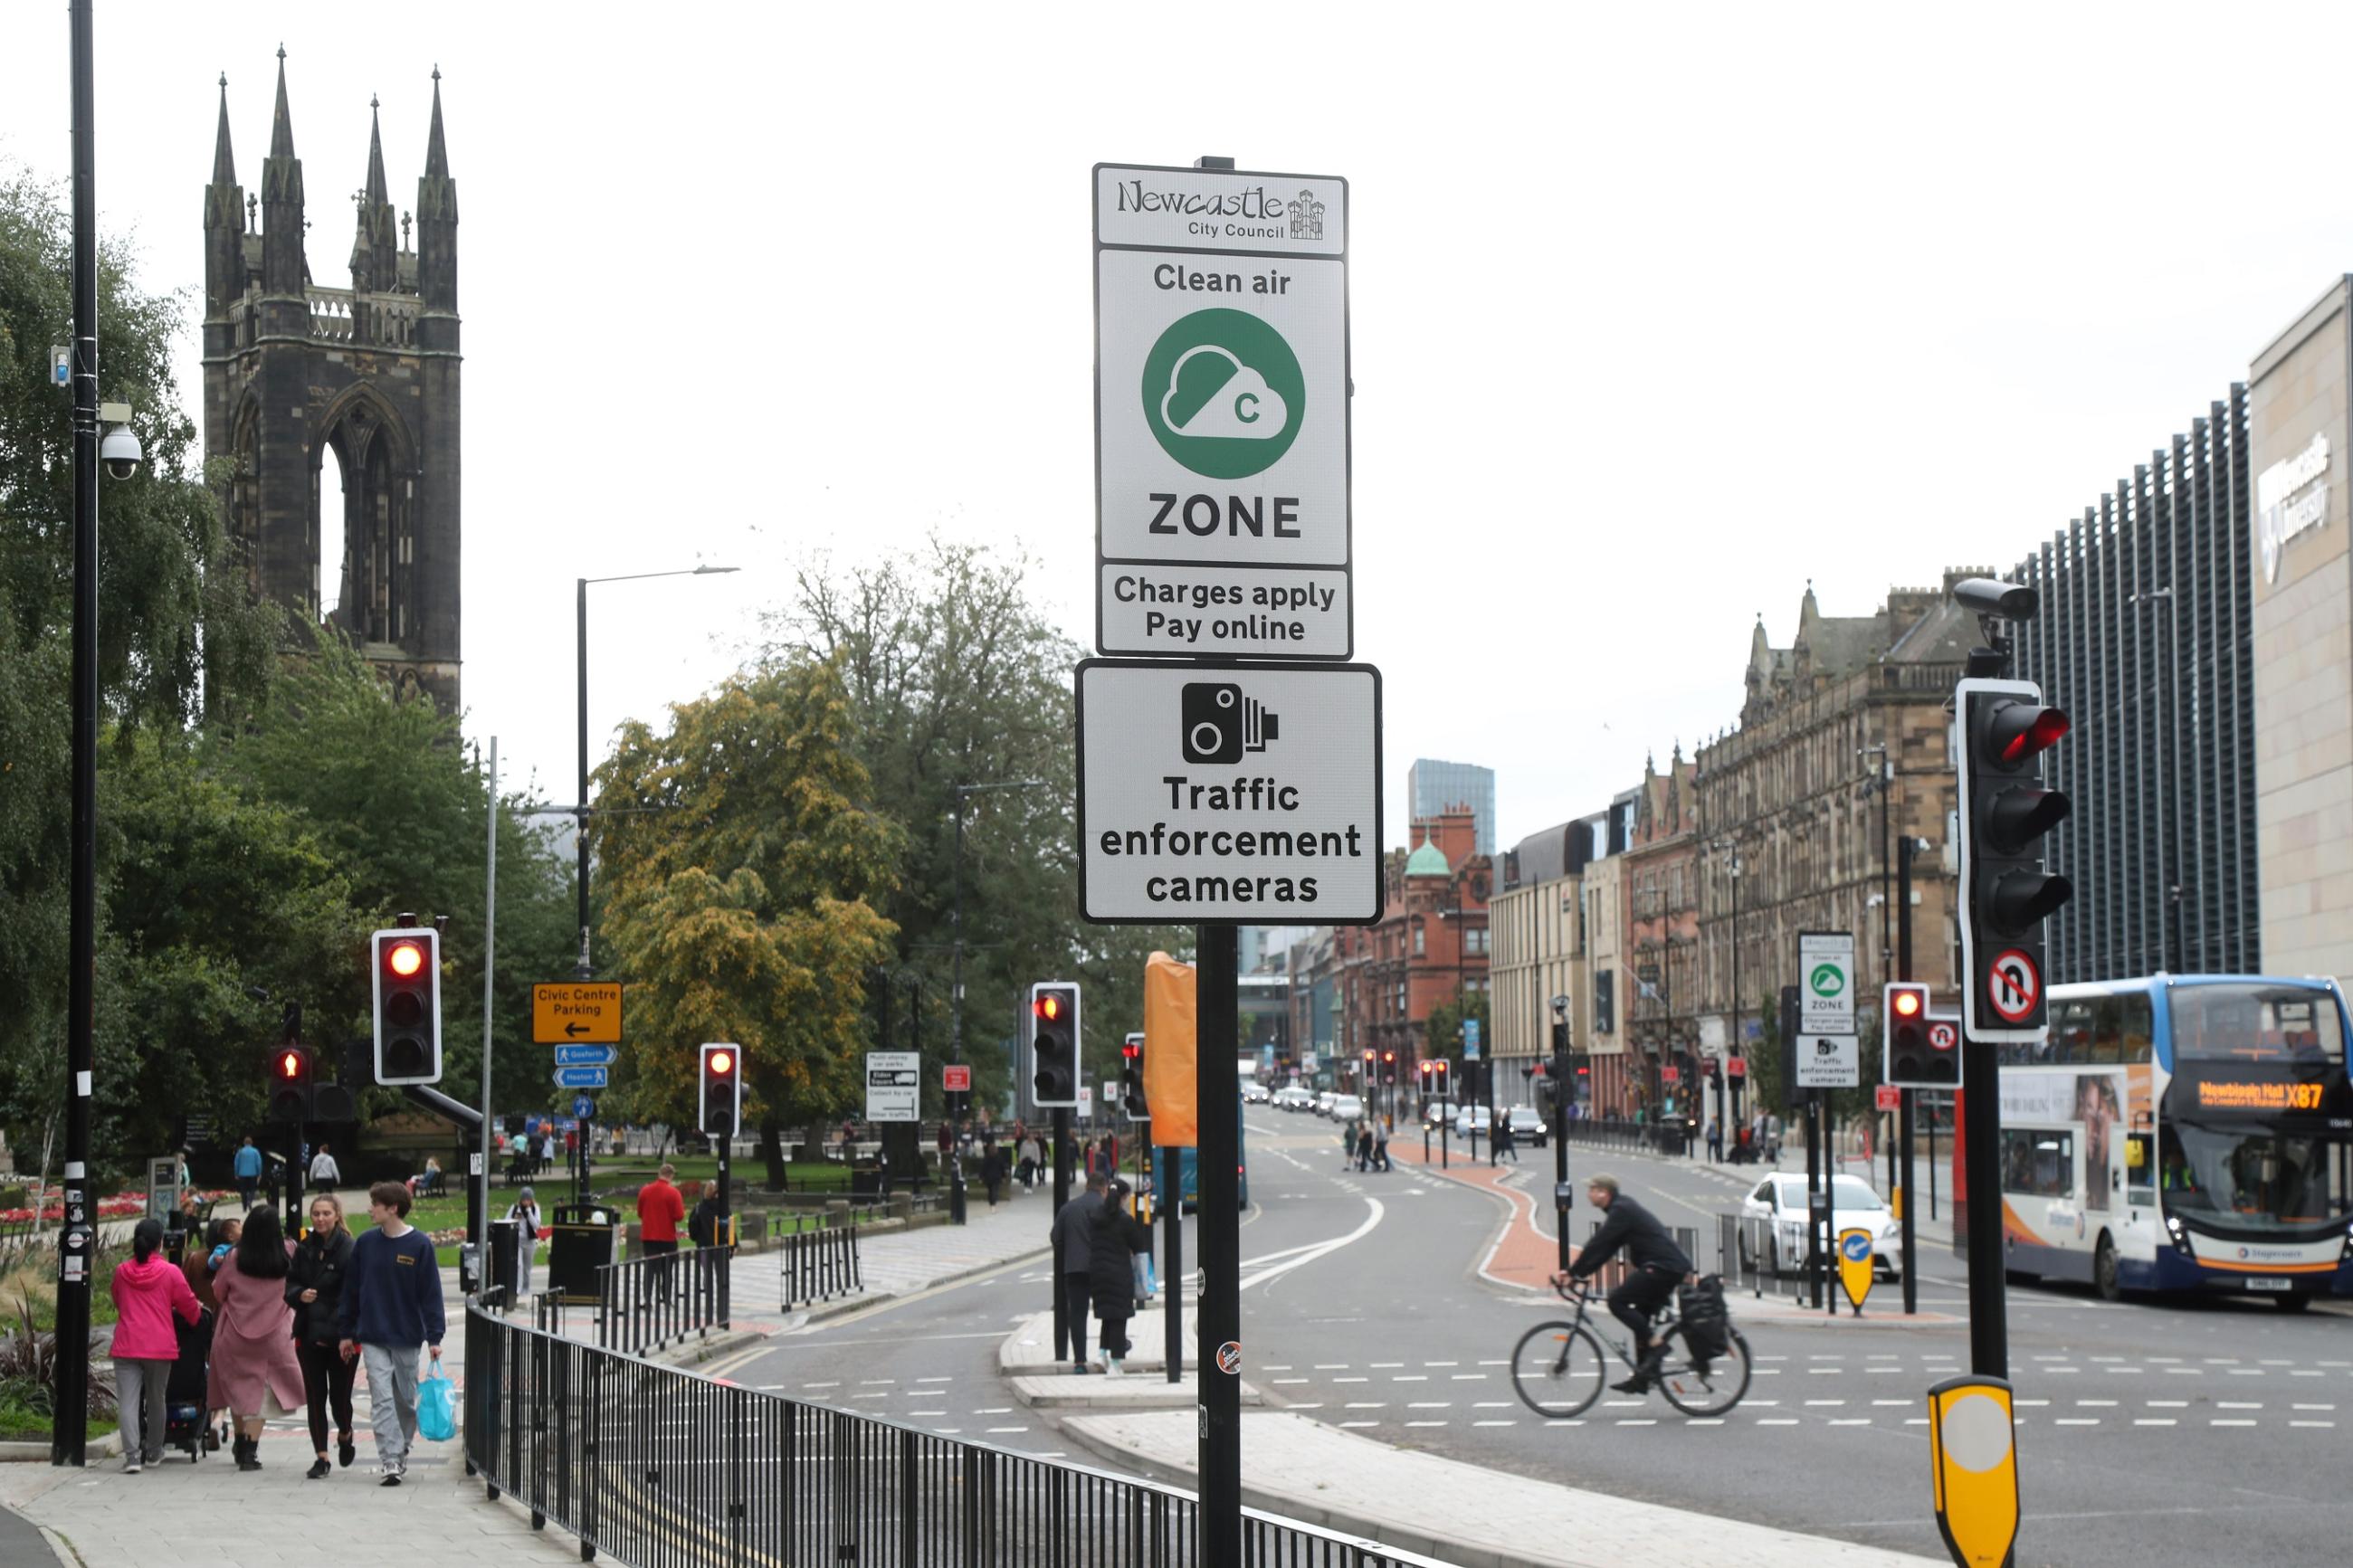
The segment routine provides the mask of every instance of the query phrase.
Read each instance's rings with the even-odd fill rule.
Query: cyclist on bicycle
[[[1621,1194],[1616,1177],[1598,1173],[1587,1181],[1588,1200],[1607,1217],[1582,1249],[1568,1273],[1571,1279],[1584,1281],[1622,1247],[1630,1268],[1625,1280],[1607,1293],[1606,1301],[1610,1313],[1631,1332],[1637,1353],[1634,1375],[1610,1386],[1618,1392],[1634,1394],[1647,1394],[1656,1377],[1665,1347],[1651,1345],[1651,1315],[1672,1300],[1675,1288],[1694,1269],[1691,1262],[1662,1225],[1641,1204]]]

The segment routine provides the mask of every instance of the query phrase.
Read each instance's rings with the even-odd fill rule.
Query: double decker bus
[[[2347,1077],[2348,1009],[2334,981],[2235,975],[2158,976],[2052,987],[2046,1043],[2000,1046],[1999,1149],[2006,1267],[2018,1273],[2091,1283],[2111,1301],[2132,1290],[2259,1292],[2295,1310],[2327,1294],[2353,1295],[2353,1087]]]

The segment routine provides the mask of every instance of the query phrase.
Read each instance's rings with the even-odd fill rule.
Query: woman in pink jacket
[[[305,1408],[302,1380],[292,1335],[293,1310],[283,1295],[291,1250],[275,1210],[262,1207],[247,1215],[239,1241],[213,1278],[220,1310],[215,1327],[210,1365],[210,1407],[229,1409],[237,1435],[232,1447],[240,1470],[259,1470],[258,1447],[265,1419],[271,1415],[289,1415]]]
[[[163,1223],[151,1217],[135,1226],[132,1241],[133,1258],[117,1266],[109,1287],[118,1319],[111,1344],[127,1473],[140,1473],[143,1463],[161,1462],[165,1429],[167,1377],[178,1350],[172,1320],[174,1313],[193,1325],[202,1310],[181,1268],[157,1255],[164,1237]]]

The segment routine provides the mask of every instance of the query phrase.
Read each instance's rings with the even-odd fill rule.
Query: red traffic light
[[[1892,1006],[1896,1015],[1907,1018],[1917,1015],[1923,1010],[1924,1001],[1922,994],[1916,991],[1899,989],[1893,993]]]
[[[723,1076],[732,1073],[736,1063],[733,1052],[723,1050],[711,1052],[707,1059],[707,1066],[713,1074]]]
[[[2063,710],[2021,701],[2000,704],[1991,717],[1990,733],[2000,763],[2006,766],[2014,765],[2051,747],[2068,733],[2072,724]]]
[[[299,1051],[288,1050],[280,1053],[278,1059],[279,1076],[289,1080],[298,1080],[302,1075],[302,1058]]]
[[[389,945],[385,951],[386,966],[396,975],[405,978],[417,974],[424,965],[424,957],[421,946],[415,942],[400,942]]]
[[[1382,1058],[1385,1063],[1394,1063],[1396,1057],[1394,1050],[1383,1051]]]
[[[1124,1042],[1121,1049],[1124,1058],[1132,1061],[1138,1059],[1141,1055],[1141,1046],[1134,1042]]]
[[[1046,994],[1036,998],[1033,1004],[1033,1009],[1037,1016],[1050,1022],[1057,1020],[1061,1013],[1059,997],[1051,994]]]

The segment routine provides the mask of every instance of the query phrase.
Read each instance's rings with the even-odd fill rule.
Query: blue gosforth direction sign
[[[554,1047],[554,1062],[557,1066],[607,1067],[617,1062],[617,1049],[612,1046],[594,1045],[560,1045]]]
[[[562,1089],[605,1089],[607,1085],[607,1070],[602,1067],[559,1067],[554,1071],[554,1086]]]

